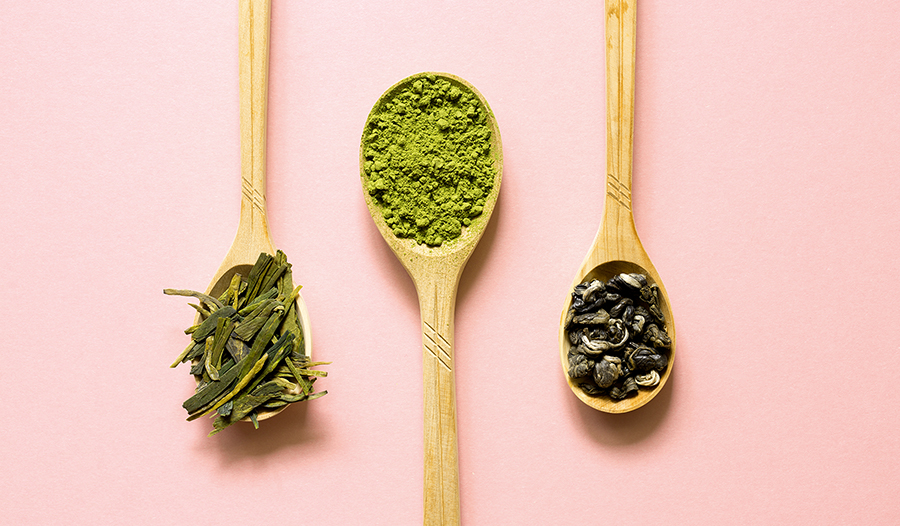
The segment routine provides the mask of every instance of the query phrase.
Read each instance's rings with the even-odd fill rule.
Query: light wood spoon
[[[466,88],[478,97],[487,115],[491,134],[491,153],[496,171],[492,190],[486,199],[482,214],[473,220],[470,226],[463,228],[460,237],[437,247],[420,246],[414,239],[398,238],[386,222],[378,205],[365,189],[366,177],[365,170],[364,139],[360,149],[360,167],[365,199],[378,230],[414,281],[420,306],[424,370],[424,467],[424,525],[447,525],[459,523],[459,490],[454,363],[454,312],[459,280],[466,263],[485,230],[499,194],[502,172],[502,155],[500,133],[494,116],[486,100],[471,84],[456,76],[445,73],[424,72],[404,79],[386,91],[374,106],[367,122],[375,115],[385,99],[390,99],[398,90],[427,75],[434,75]]]
[[[636,7],[637,0],[606,0],[607,171],[604,215],[598,232],[575,278],[562,313],[559,336],[560,352],[564,374],[571,389],[580,400],[597,410],[609,413],[625,413],[643,406],[656,396],[664,386],[673,368],[675,353],[675,330],[669,300],[662,282],[640,241],[634,223],[631,198],[633,138]],[[571,291],[574,286],[587,280],[597,279],[605,281],[621,273],[641,273],[646,275],[649,282],[659,287],[659,306],[666,320],[666,330],[671,340],[671,348],[668,358],[668,365],[659,382],[652,390],[641,389],[636,396],[619,401],[603,397],[588,396],[568,375],[568,353],[570,346],[565,329],[565,318],[572,301]]]
[[[207,289],[207,294],[217,297],[227,289],[234,274],[239,272],[245,279],[262,251],[275,256],[276,250],[269,231],[266,210],[266,146],[269,43],[271,0],[239,0],[239,73],[241,169],[241,189],[242,195],[239,225],[232,245]],[[303,332],[305,354],[310,357],[311,348],[310,325],[306,305],[302,297],[298,295],[296,305]],[[260,412],[257,419],[261,420],[274,416],[284,407],[272,411]]]

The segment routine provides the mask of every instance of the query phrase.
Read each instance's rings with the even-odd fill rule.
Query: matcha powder
[[[486,109],[476,95],[465,86],[437,75],[413,76],[382,99],[370,116],[363,134],[364,172],[365,189],[379,206],[387,223],[399,238],[414,238],[417,243],[436,246],[459,237],[464,227],[481,214],[487,197],[494,184],[495,168],[491,152],[491,132]]]

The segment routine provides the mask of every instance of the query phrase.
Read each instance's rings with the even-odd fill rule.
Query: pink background
[[[263,524],[420,524],[422,511],[422,373],[418,307],[413,284],[373,227],[359,186],[357,150],[364,121],[375,100],[395,81],[423,70],[448,71],[471,81],[491,103],[502,132],[505,168],[499,205],[462,279],[457,305],[456,349],[462,516],[466,524],[896,524],[900,521],[898,284],[900,175],[900,4],[885,0],[639,2],[634,204],[638,231],[670,294],[678,333],[678,359],[667,389],[649,405],[624,417],[600,414],[583,405],[567,389],[558,360],[557,325],[567,289],[596,232],[602,212],[605,122],[603,4],[598,1],[273,2],[270,100],[268,205],[273,237],[290,258],[311,312],[315,359],[332,361],[324,399],[285,412],[255,431],[245,424],[207,439],[210,421],[185,422],[181,403],[194,387],[186,368],[167,368],[188,341],[182,331],[193,319],[186,301],[162,295],[163,287],[204,288],[233,239],[238,218],[237,1],[0,1],[0,271],[0,398],[6,413],[0,428],[0,506],[3,524]]]

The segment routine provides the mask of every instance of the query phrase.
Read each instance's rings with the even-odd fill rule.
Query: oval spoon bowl
[[[665,330],[671,341],[667,367],[661,375],[658,384],[652,389],[639,389],[635,396],[617,401],[607,397],[587,395],[579,386],[579,382],[568,376],[568,353],[571,347],[565,328],[566,317],[572,302],[572,295],[568,294],[560,321],[559,343],[561,364],[568,384],[573,393],[585,404],[599,411],[616,414],[630,412],[650,402],[663,388],[671,373],[675,357],[675,331],[669,299],[661,280],[648,258],[642,266],[633,261],[608,261],[599,265],[586,261],[587,268],[582,268],[572,285],[571,290],[578,284],[596,279],[605,282],[621,273],[639,273],[645,275],[649,284],[659,286],[659,306],[666,320]]]
[[[670,301],[660,278],[639,238],[635,227],[631,196],[634,122],[636,5],[638,0],[605,0],[607,137],[606,174],[606,194],[601,225],[568,293],[560,322],[560,351],[563,373],[572,392],[584,403],[597,410],[608,413],[626,413],[645,405],[662,390],[673,369],[675,354],[675,331]],[[587,280],[598,279],[605,281],[620,273],[639,273],[645,275],[649,284],[658,286],[659,306],[665,320],[665,330],[670,340],[666,369],[661,373],[659,382],[651,389],[639,388],[635,395],[618,401],[603,394],[593,396],[586,393],[569,375],[568,353],[571,347],[565,325],[575,286]]]
[[[463,79],[453,74],[441,72],[423,72],[409,76],[394,84],[378,99],[366,120],[367,124],[376,116],[385,101],[392,99],[398,92],[417,80],[431,76],[445,79],[454,85],[463,87],[471,92],[478,98],[488,117],[488,125],[491,130],[491,155],[495,168],[495,175],[493,187],[486,198],[482,213],[473,219],[469,226],[463,228],[459,237],[443,243],[439,246],[433,247],[417,243],[415,239],[397,237],[387,223],[381,212],[381,207],[367,191],[363,192],[367,206],[378,230],[404,266],[408,272],[418,258],[455,258],[455,262],[463,265],[484,233],[498,198],[502,174],[502,144],[498,125],[487,101],[475,87]],[[363,167],[365,163],[365,141],[362,140],[359,153],[361,183],[365,186],[367,177]]]
[[[226,290],[234,274],[239,273],[246,279],[250,270],[262,252],[275,256],[276,250],[268,227],[266,197],[266,146],[271,0],[239,0],[239,78],[241,177],[241,205],[238,229],[230,249],[211,280],[206,293],[217,298]],[[308,311],[302,295],[298,295],[295,303],[303,334],[305,355],[311,359],[312,346]],[[257,412],[257,421],[267,419],[281,412],[286,406],[277,409]],[[289,394],[300,394],[299,387]],[[252,422],[248,416],[240,421]]]
[[[495,118],[486,100],[472,85],[457,76],[445,73],[425,72],[405,78],[387,90],[377,101],[367,120],[360,147],[360,177],[367,206],[378,230],[414,282],[419,301],[421,320],[424,387],[424,512],[425,524],[458,524],[460,518],[454,367],[454,314],[458,283],[465,265],[485,231],[498,197],[502,175],[502,150],[499,131]],[[469,225],[462,228],[460,236],[436,246],[421,245],[413,238],[398,238],[383,216],[381,207],[367,191],[365,164],[366,133],[369,126],[387,100],[391,100],[398,91],[419,79],[431,76],[449,81],[454,86],[463,87],[477,97],[486,116],[490,132],[491,158],[494,168],[493,186],[487,196],[481,214],[472,219]]]

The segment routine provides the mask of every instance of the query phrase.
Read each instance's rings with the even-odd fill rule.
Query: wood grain
[[[597,410],[610,413],[625,413],[641,407],[654,398],[664,386],[673,368],[675,355],[675,328],[668,296],[661,280],[638,236],[635,226],[631,196],[634,122],[636,19],[637,0],[606,0],[606,86],[607,108],[607,164],[605,206],[600,228],[573,282],[572,287],[586,280],[596,279],[607,280],[620,273],[643,273],[660,288],[660,307],[667,321],[666,330],[672,342],[668,366],[654,390],[641,390],[637,396],[620,401],[614,401],[605,397],[593,397],[584,393],[568,375],[568,353],[570,346],[564,327],[566,314],[572,302],[571,293],[567,297],[560,322],[560,354],[564,374],[572,391],[581,401]]]
[[[493,187],[487,198],[481,215],[473,219],[470,226],[463,228],[460,237],[436,247],[421,246],[412,239],[398,238],[386,222],[379,207],[366,190],[364,143],[360,147],[360,173],[367,205],[377,228],[411,277],[416,287],[420,307],[424,385],[424,525],[451,525],[459,523],[460,511],[454,356],[454,315],[459,280],[467,262],[484,232],[498,198],[502,174],[502,145],[496,120],[486,100],[472,85],[457,76],[446,73],[423,72],[404,79],[388,89],[375,105],[368,119],[374,115],[383,100],[391,98],[396,91],[427,75],[434,75],[466,88],[478,97],[486,112],[491,132],[491,153],[496,171]],[[484,352],[473,348],[472,352]]]
[[[241,198],[240,217],[236,235],[230,248],[210,285],[210,290],[215,294],[225,290],[234,272],[239,270],[244,276],[262,251],[275,255],[275,247],[268,228],[266,201],[266,141],[270,14],[271,0],[239,0],[239,98],[240,120],[241,176]]]
[[[245,278],[262,251],[273,255],[277,252],[268,227],[266,201],[266,143],[271,0],[239,0],[239,84],[240,132],[241,164],[241,198],[240,217],[236,235],[229,250],[207,288],[207,293],[217,297],[227,288],[233,275],[239,271]],[[304,353],[311,358],[312,343],[309,316],[305,302],[300,294],[295,300],[304,336]],[[260,413],[257,419],[262,420],[273,416],[283,409]]]

